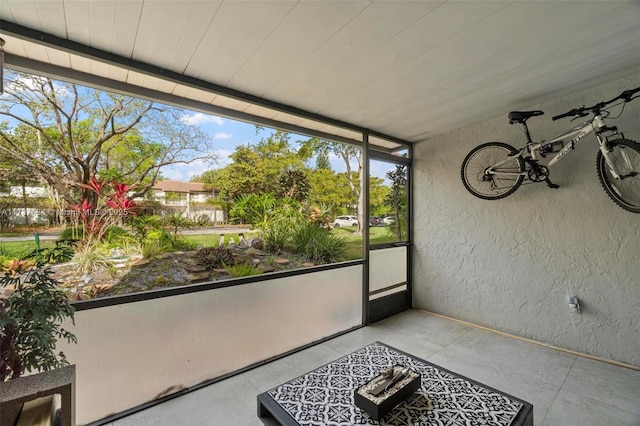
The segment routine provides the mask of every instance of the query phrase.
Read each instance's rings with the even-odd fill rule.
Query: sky
[[[216,153],[219,159],[216,163],[210,163],[203,161],[195,161],[186,165],[182,164],[163,167],[162,172],[164,179],[184,181],[189,181],[194,177],[210,169],[223,168],[231,162],[228,156],[240,145],[257,144],[263,137],[267,137],[274,130],[266,128],[257,134],[255,125],[197,112],[187,112],[183,118],[185,122],[197,126],[214,140],[214,144],[217,148]],[[396,166],[372,160],[370,168],[371,176],[385,178],[386,172]],[[346,171],[344,160],[331,153],[329,160],[334,171],[339,172]],[[305,136],[291,134],[292,147],[296,147],[296,141],[309,139]],[[351,168],[357,170],[357,166],[354,162]]]

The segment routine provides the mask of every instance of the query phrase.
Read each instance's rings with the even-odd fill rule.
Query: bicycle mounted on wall
[[[543,115],[544,111],[514,111],[509,113],[510,124],[522,124],[528,144],[519,150],[503,142],[489,142],[474,148],[465,158],[462,164],[461,175],[464,186],[471,194],[482,199],[494,200],[506,197],[516,191],[522,184],[526,176],[531,182],[544,182],[551,188],[559,188],[549,180],[549,169],[558,162],[586,136],[594,132],[599,145],[597,157],[597,171],[599,179],[605,191],[615,203],[624,209],[634,213],[640,213],[640,143],[627,139],[613,126],[607,126],[604,121],[610,114],[605,107],[621,99],[623,105],[640,96],[633,96],[640,91],[640,87],[623,92],[609,101],[601,102],[589,107],[584,106],[553,117],[552,120],[573,116],[577,119],[592,114],[593,118],[550,139],[539,142],[532,142],[526,121],[532,117]],[[557,154],[545,165],[539,164],[539,160],[553,153]]]

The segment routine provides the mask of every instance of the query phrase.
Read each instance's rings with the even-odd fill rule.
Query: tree
[[[408,171],[406,166],[401,164],[397,164],[395,170],[388,171],[386,175],[391,182],[391,187],[385,200],[385,204],[392,206],[394,213],[394,225],[397,239],[402,241],[402,237],[401,210],[406,207],[407,193],[406,189],[407,185],[408,177],[407,175]]]
[[[307,200],[309,196],[310,186],[306,173],[300,170],[285,170],[281,175],[279,181],[279,190],[278,195],[282,198],[290,198],[302,203]]]
[[[26,191],[26,186],[30,184],[39,183],[37,179],[35,179],[32,171],[25,165],[17,166],[13,165],[11,159],[6,156],[0,156],[0,192],[6,192],[10,193],[12,185],[18,185],[21,187],[22,207],[24,210],[25,220],[25,224],[29,226],[28,199]]]
[[[389,192],[389,187],[384,185],[384,179],[373,176],[370,176],[369,181],[369,201],[370,213],[375,216],[381,215],[389,207],[385,207],[385,200]]]
[[[0,99],[0,116],[4,116],[12,127],[0,126],[0,155],[9,158],[16,167],[28,167],[33,173],[34,177],[46,182],[68,204],[76,204],[85,199],[93,200],[95,195],[85,187],[93,176],[104,174],[106,178],[122,180],[136,187],[134,196],[143,196],[156,181],[163,166],[214,158],[211,141],[201,130],[184,120],[185,111],[147,101],[22,73],[8,72],[5,95]]]
[[[350,189],[346,173],[336,174],[333,170],[322,169],[309,172],[309,181],[310,185],[309,202],[313,205],[318,206],[322,205],[327,206],[331,206],[331,213],[335,216],[342,214],[353,212],[352,206],[357,202]]]
[[[312,151],[319,155],[328,155],[328,152],[332,152],[343,160],[345,164],[350,189],[357,201],[357,213],[359,224],[358,231],[354,234],[361,234],[368,221],[364,219],[365,201],[361,189],[363,186],[363,164],[362,149],[358,147],[336,142],[329,141],[316,138],[312,138],[301,143],[302,149],[308,151]],[[357,170],[352,170],[352,161],[355,161]]]
[[[330,164],[328,152],[325,150],[321,150],[321,151],[317,153],[316,162],[316,170],[332,170],[331,164]]]
[[[290,134],[279,130],[270,134],[255,145],[239,145],[229,157],[234,162],[215,174],[215,179],[223,197],[234,199],[243,194],[254,194],[269,193],[276,194],[280,192],[279,182],[282,175],[291,170],[300,171],[305,170],[305,163],[309,158],[308,151],[296,151],[291,147]]]

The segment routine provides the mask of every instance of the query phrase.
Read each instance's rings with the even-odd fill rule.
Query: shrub
[[[82,239],[84,235],[83,228],[79,226],[72,226],[66,228],[61,232],[60,237],[61,240],[80,240]]]
[[[245,223],[248,223],[255,227],[262,228],[267,222],[269,217],[277,205],[274,195],[269,193],[261,194],[243,194],[238,197],[230,211],[231,218],[239,220]]]
[[[306,221],[298,203],[292,200],[279,200],[283,203],[273,210],[269,219],[262,229],[262,237],[264,245],[266,251],[277,253],[283,249],[289,240],[291,233],[291,229],[302,225]]]
[[[224,268],[227,272],[232,278],[251,276],[260,274],[262,272],[261,269],[248,263],[242,262],[237,264],[228,266],[224,265]]]
[[[170,234],[164,230],[160,229],[155,229],[148,232],[147,233],[143,241],[144,243],[149,242],[156,242],[165,247],[171,247],[172,243],[172,238]]]
[[[136,247],[138,243],[137,239],[129,232],[125,229],[117,226],[112,226],[106,231],[104,241],[104,246],[109,249],[118,248],[122,248],[129,252],[131,247]]]
[[[141,246],[141,253],[144,258],[150,258],[155,256],[165,251],[166,246],[162,246],[160,242],[152,240],[150,241],[145,241]]]
[[[194,222],[192,223],[196,226],[203,227],[212,225],[213,223],[210,218],[207,215],[203,214],[199,216],[198,216]]]
[[[291,237],[292,244],[296,252],[306,259],[315,263],[331,263],[344,260],[346,252],[346,242],[341,238],[335,236],[325,229],[312,224],[308,224],[303,226],[296,228]]]
[[[145,216],[137,216],[130,220],[131,226],[133,227],[134,231],[136,237],[140,243],[146,238],[148,232],[152,230],[158,230],[162,227],[163,223],[163,219],[159,216],[155,215],[147,215]]]
[[[228,249],[220,247],[206,247],[199,250],[196,254],[196,258],[198,262],[210,270],[223,267],[226,265],[231,265],[233,262],[233,252]]]
[[[287,242],[290,235],[290,225],[282,222],[272,222],[261,232],[264,248],[267,252],[277,253],[283,249]]]
[[[85,246],[85,247],[76,252],[73,258],[73,260],[76,265],[76,273],[87,274],[95,273],[101,269],[108,269],[112,264],[103,254],[103,253],[94,246],[94,247]]]
[[[174,238],[177,235],[179,228],[187,228],[193,226],[192,222],[188,218],[184,217],[182,212],[170,215],[166,221],[172,228]]]
[[[172,249],[180,251],[189,251],[197,249],[198,243],[195,241],[190,240],[180,236],[177,236],[172,239],[171,245]]]
[[[74,310],[63,291],[58,288],[58,282],[52,278],[52,271],[41,264],[30,268],[24,268],[24,264],[17,262],[14,269],[6,271],[0,279],[0,287],[13,286],[15,291],[6,298],[0,298],[0,339],[2,350],[0,354],[0,382],[19,377],[25,372],[47,371],[69,364],[63,352],[56,352],[56,341],[63,340],[76,343],[76,337],[70,332],[63,328],[61,324],[65,318],[69,318],[74,325]]]

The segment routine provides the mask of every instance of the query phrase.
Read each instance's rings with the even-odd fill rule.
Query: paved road
[[[192,228],[181,230],[179,234],[186,235],[221,234],[235,234],[243,232],[249,232],[249,229],[245,227],[233,226],[229,226],[227,227],[201,228]],[[0,237],[0,243],[4,242],[27,241],[34,241],[34,235],[32,234],[27,236],[4,237]],[[46,231],[39,233],[40,241],[55,240],[59,239],[59,232]]]

